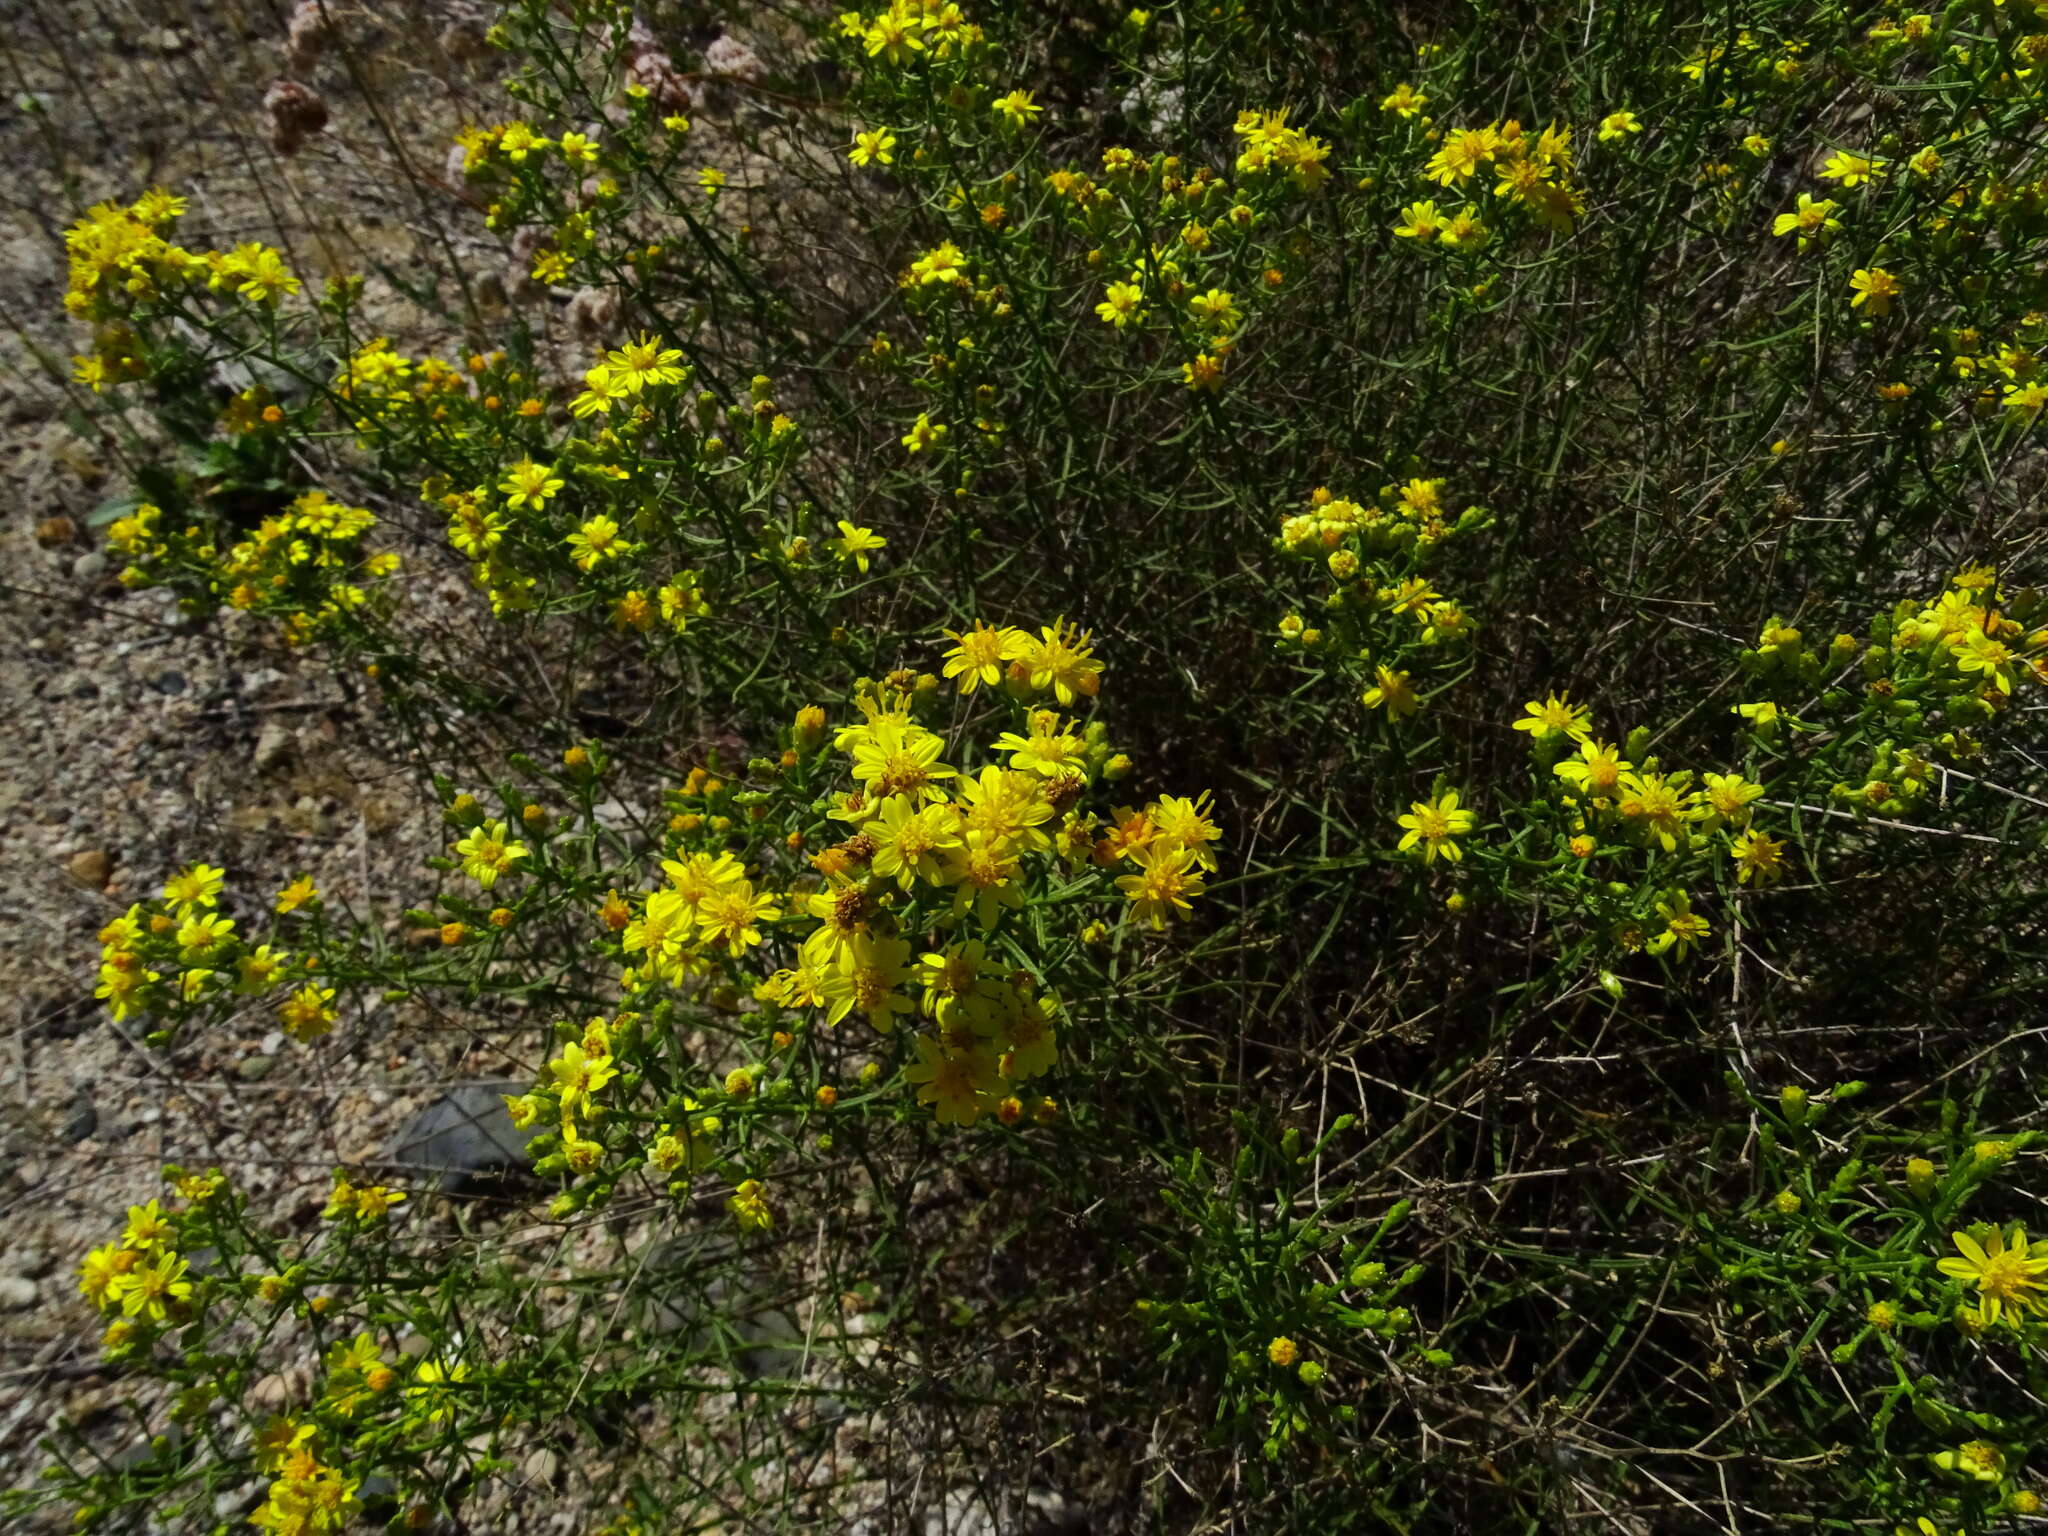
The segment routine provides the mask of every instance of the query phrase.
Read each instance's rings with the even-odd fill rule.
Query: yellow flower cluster
[[[371,440],[380,419],[418,410],[429,419],[446,419],[446,406],[437,404],[438,397],[468,394],[471,380],[465,371],[434,357],[412,358],[398,352],[389,338],[377,337],[355,350],[337,370],[331,386],[334,395],[355,408],[354,426],[366,442]]]
[[[1930,671],[1973,686],[1981,702],[1992,708],[2004,708],[2019,680],[2048,685],[2048,629],[2027,630],[2022,624],[2000,612],[2003,601],[1990,568],[1973,566],[1958,574],[1947,591],[1927,605],[1904,602],[1895,610],[1892,637],[1900,652],[1916,656]]]
[[[92,1250],[81,1265],[80,1291],[112,1321],[104,1343],[109,1352],[121,1349],[144,1338],[144,1330],[188,1320],[194,1287],[187,1277],[189,1264],[179,1251],[177,1221],[153,1199],[142,1205],[130,1206],[121,1239]],[[209,1197],[221,1185],[217,1175],[186,1180],[201,1198]]]
[[[249,1516],[249,1524],[273,1536],[320,1536],[342,1530],[352,1522],[360,1504],[355,1496],[362,1480],[323,1463],[315,1452],[316,1427],[291,1416],[272,1421],[257,1437],[256,1450],[258,1468],[274,1476],[263,1505]]]
[[[236,921],[217,911],[225,876],[217,867],[198,862],[177,873],[164,887],[162,900],[136,904],[100,929],[101,959],[96,993],[117,1022],[143,1012],[179,1020],[209,1005],[269,995],[296,974],[303,976],[318,963],[311,955],[299,960],[268,942],[253,945],[239,936]],[[280,1019],[286,1032],[302,1042],[326,1033],[335,1022],[334,991],[307,980],[280,1005]],[[277,911],[282,915],[301,910],[317,899],[310,880],[297,881],[278,896]]]
[[[179,576],[193,577],[212,600],[236,609],[280,616],[287,641],[301,644],[345,616],[362,611],[371,601],[370,586],[395,574],[401,561],[395,553],[363,551],[360,541],[378,521],[367,509],[343,505],[316,488],[297,497],[285,513],[265,518],[247,538],[235,542],[223,553],[205,529],[195,523],[173,530],[156,504],[144,504],[115,521],[108,529],[108,543],[129,561],[119,578],[131,588],[151,587]]]
[[[943,59],[984,42],[983,28],[966,20],[961,8],[950,0],[895,0],[886,9],[868,16],[854,10],[841,13],[837,19],[841,36],[858,41],[868,56],[882,64],[901,66],[912,62],[920,55]]]
[[[1449,192],[1477,194],[1483,187],[1480,176],[1492,173],[1492,196],[1524,211],[1538,227],[1568,233],[1585,206],[1584,192],[1571,181],[1573,153],[1569,128],[1553,124],[1532,138],[1518,122],[1511,120],[1480,127],[1448,130],[1424,168],[1424,177]],[[1432,198],[1406,206],[1394,232],[1421,245],[1438,244],[1455,249],[1483,244],[1489,233],[1475,201],[1458,208],[1440,208]]]
[[[1423,707],[1412,673],[1402,665],[1410,656],[1469,643],[1479,627],[1460,602],[1439,592],[1422,570],[1446,541],[1485,528],[1491,517],[1483,507],[1469,506],[1454,515],[1445,501],[1445,480],[1417,476],[1382,488],[1375,502],[1361,503],[1319,487],[1310,494],[1307,510],[1284,517],[1277,547],[1302,559],[1320,560],[1335,585],[1326,594],[1323,607],[1340,643],[1329,646],[1324,629],[1291,612],[1278,625],[1281,644],[1368,662],[1371,675],[1360,696],[1365,706],[1399,722],[1413,717]]]
[[[1233,131],[1242,144],[1235,164],[1239,175],[1282,174],[1301,192],[1314,192],[1326,182],[1330,173],[1327,163],[1331,150],[1327,142],[1287,125],[1288,110],[1246,110],[1239,113]]]
[[[830,737],[852,784],[822,802],[847,835],[811,858],[811,873],[783,884],[716,846],[680,849],[660,865],[667,884],[606,918],[619,934],[629,991],[679,983],[787,945],[789,962],[756,983],[756,998],[778,1008],[813,1011],[827,1027],[857,1015],[885,1034],[911,1018],[925,1024],[908,1077],[943,1122],[969,1124],[989,1110],[1013,1120],[1026,1111],[1013,1090],[1048,1070],[1057,1058],[1056,999],[1030,970],[1000,964],[990,939],[1059,869],[1129,870],[1113,878],[1133,921],[1157,929],[1189,913],[1215,864],[1219,832],[1206,798],[1162,797],[1140,808],[1121,808],[1108,824],[1078,808],[1091,783],[1121,778],[1130,766],[1094,725],[1083,730],[1060,712],[1099,692],[1102,669],[1087,633],[1060,620],[1036,633],[979,623],[950,635],[944,673],[964,696],[988,689],[1024,707],[1015,728],[996,735],[978,772],[946,762],[946,741],[913,719],[914,694],[890,683],[867,685],[856,698],[862,718]],[[565,1116],[611,1080],[613,1071],[602,1028],[550,1064],[557,1083],[520,1112],[533,1119],[551,1098]],[[822,711],[798,719],[786,768],[828,748]],[[717,837],[729,819],[692,812],[671,824],[686,838]],[[717,1125],[698,1123],[687,1132],[692,1148],[707,1142]],[[952,929],[952,940],[918,946],[918,932]],[[692,787],[710,800],[714,781],[700,774]],[[702,1160],[679,1144],[672,1164]]]
[[[75,318],[101,320],[124,314],[133,303],[155,300],[168,288],[202,284],[211,290],[227,292],[255,304],[272,305],[301,286],[275,249],[252,241],[228,251],[194,251],[172,244],[163,234],[186,211],[184,199],[154,188],[128,207],[106,202],[95,206],[66,232],[69,278],[63,305]]]

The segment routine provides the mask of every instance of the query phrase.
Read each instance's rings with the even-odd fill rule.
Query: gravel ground
[[[72,402],[45,365],[78,345],[60,310],[63,225],[77,206],[175,184],[218,240],[284,228],[297,266],[312,275],[406,253],[407,205],[364,145],[375,142],[346,69],[398,105],[395,128],[439,144],[462,112],[455,65],[416,34],[455,19],[455,7],[400,7],[413,33],[337,6],[362,47],[310,73],[333,98],[335,124],[297,162],[280,162],[263,141],[262,94],[282,66],[283,20],[271,7],[228,0],[132,5],[91,0],[30,0],[10,16],[0,57],[0,151],[18,171],[0,200],[0,707],[13,726],[0,795],[0,1072],[0,1486],[20,1485],[40,1467],[39,1435],[58,1414],[103,1429],[104,1450],[119,1452],[136,1434],[114,1411],[135,1389],[98,1368],[98,1322],[73,1279],[84,1252],[117,1230],[126,1206],[158,1194],[165,1161],[229,1168],[262,1219],[300,1228],[315,1222],[334,1166],[386,1154],[407,1117],[454,1081],[527,1072],[470,1032],[421,1032],[394,1018],[356,1018],[312,1050],[286,1041],[266,1006],[166,1056],[110,1020],[91,997],[99,927],[201,856],[229,871],[227,910],[249,928],[283,882],[310,872],[328,897],[393,928],[442,840],[434,809],[411,773],[378,750],[378,722],[325,672],[255,623],[183,624],[167,593],[124,591],[88,524],[92,509],[123,488],[119,445],[82,438],[63,419]],[[380,317],[401,335],[409,317],[387,300]]]

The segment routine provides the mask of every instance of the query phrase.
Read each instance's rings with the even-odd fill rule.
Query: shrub
[[[1046,1464],[1100,1482],[1104,1522],[1148,1528],[1990,1528],[2036,1510],[2048,1245],[2026,1237],[2044,771],[2026,728],[2048,670],[2040,594],[2044,180],[2039,18],[2024,6],[1437,7],[968,8],[907,0],[876,13],[788,14],[693,71],[625,6],[515,0],[488,34],[507,69],[494,116],[460,128],[447,220],[503,242],[510,282],[465,263],[317,283],[266,243],[213,240],[173,188],[84,212],[68,237],[78,384],[152,462],[106,520],[127,583],[266,625],[366,691],[443,810],[449,841],[407,914],[417,947],[300,882],[227,911],[226,871],[197,861],[106,927],[98,995],[168,1055],[262,999],[317,1072],[372,1004],[457,1011],[524,1044],[535,1082],[506,1099],[550,1194],[477,1209],[373,1168],[341,1168],[313,1231],[254,1222],[229,1170],[181,1170],[86,1262],[110,1360],[156,1384],[147,1460],[99,1467],[60,1429],[41,1500],[96,1522],[209,1521],[224,1490],[275,1532],[484,1519],[534,1446],[569,1447],[609,1530],[834,1520],[832,1425],[882,1441],[861,1475],[912,1455],[1013,1513]],[[374,300],[397,284],[467,341],[382,335]],[[268,1412],[247,1386],[295,1358],[317,1361],[302,1401]],[[418,595],[454,575],[470,596],[454,616]]]

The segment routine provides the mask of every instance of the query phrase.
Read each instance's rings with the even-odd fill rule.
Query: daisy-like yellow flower
[[[920,1036],[913,1041],[919,1059],[905,1070],[906,1079],[917,1086],[918,1101],[932,1105],[938,1123],[972,1126],[984,1112],[994,1107],[1000,1083],[992,1055],[982,1045],[954,1051],[935,1038]]]
[[[993,102],[992,111],[1005,126],[1013,131],[1028,126],[1032,119],[1042,114],[1044,109],[1033,100],[1034,93],[1028,90],[1013,90]]]
[[[488,820],[457,842],[454,850],[461,859],[464,872],[486,890],[491,889],[501,874],[510,870],[514,862],[527,856],[529,851],[523,844],[509,840],[507,827],[502,821]]]
[[[1114,282],[1107,286],[1105,299],[1096,305],[1096,312],[1101,319],[1120,330],[1143,316],[1143,291],[1136,283]]]
[[[1041,692],[1050,688],[1061,705],[1070,706],[1080,697],[1094,697],[1099,691],[1103,666],[1092,652],[1092,633],[1060,617],[1051,626],[1042,626],[1038,639],[1020,634],[1017,660],[1027,669],[1030,685]]]
[[[1542,741],[1558,735],[1564,735],[1582,743],[1591,736],[1591,721],[1589,709],[1570,703],[1567,696],[1553,693],[1541,702],[1532,701],[1526,704],[1524,716],[1513,722],[1513,729],[1531,734],[1535,740]]]
[[[1650,954],[1661,954],[1669,949],[1682,959],[1692,946],[1704,940],[1711,932],[1711,926],[1707,919],[1691,910],[1689,896],[1684,891],[1674,891],[1656,903],[1656,912],[1666,920],[1666,927],[1645,946]]]
[[[759,923],[778,919],[782,914],[771,894],[756,893],[750,882],[743,879],[708,894],[698,905],[698,926],[706,941],[724,944],[729,954],[736,958],[763,941]]]
[[[1579,756],[1554,764],[1553,772],[1581,793],[1598,798],[1612,798],[1620,788],[1622,776],[1634,766],[1622,758],[1618,747],[1583,736],[1579,741]]]
[[[1996,1323],[2009,1309],[2018,1314],[2040,1315],[2048,1312],[2043,1292],[2048,1292],[2048,1242],[2029,1244],[2023,1227],[2016,1225],[2004,1232],[1994,1228],[1983,1242],[1966,1232],[1954,1231],[1950,1236],[1961,1257],[1939,1259],[1937,1268],[1946,1276],[1973,1284],[1979,1294],[1978,1313],[1985,1325]]]
[[[1882,177],[1884,161],[1844,151],[1833,152],[1818,172],[1822,178],[1838,183],[1847,190]]]
[[[599,515],[588,520],[565,538],[571,550],[573,561],[580,570],[589,571],[604,560],[627,553],[632,547],[629,541],[622,539],[620,525],[609,516]]]
[[[331,1031],[339,1015],[333,1005],[336,990],[307,983],[279,1005],[279,1016],[285,1032],[294,1039],[306,1043]]]
[[[972,694],[981,685],[993,687],[1000,683],[1007,663],[1019,657],[1027,637],[1014,628],[992,626],[977,619],[966,632],[943,631],[955,644],[943,656],[942,676],[948,679],[958,678],[961,694]]]
[[[874,164],[887,165],[893,163],[893,150],[898,141],[896,136],[886,127],[879,126],[874,129],[857,133],[848,154],[849,161],[857,167],[864,167]]]
[[[1396,114],[1405,120],[1414,118],[1425,108],[1430,98],[1404,81],[1380,101],[1380,110]]]
[[[911,430],[900,439],[902,446],[910,453],[915,454],[928,451],[944,441],[949,432],[948,424],[933,421],[928,413],[920,413]]]
[[[566,482],[552,474],[551,470],[530,460],[521,460],[509,468],[499,487],[506,497],[508,506],[517,509],[530,506],[538,509],[562,489]]]
[[[216,904],[224,883],[225,871],[201,862],[190,866],[174,875],[165,885],[162,895],[183,913],[202,908],[211,908]]]
[[[1654,839],[1668,852],[1675,851],[1688,835],[1686,826],[1694,801],[1687,787],[1690,773],[1682,772],[1668,776],[1651,772],[1626,772],[1621,775],[1618,807],[1624,819],[1647,839]]]
[[[1780,237],[1797,233],[1799,249],[1804,250],[1811,241],[1835,234],[1842,228],[1840,222],[1835,216],[1841,205],[1829,198],[1816,199],[1802,190],[1798,195],[1795,209],[1775,216],[1772,233]]]
[[[1730,839],[1730,851],[1736,862],[1739,883],[1765,885],[1772,883],[1783,874],[1785,841],[1773,839],[1756,829],[1748,829]]]
[[[870,529],[854,525],[843,519],[838,521],[840,536],[826,541],[826,545],[841,561],[853,563],[862,574],[870,569],[870,554],[887,546],[887,540]]]
[[[1411,717],[1421,708],[1408,672],[1394,670],[1382,664],[1375,668],[1375,682],[1361,693],[1361,701],[1367,709],[1386,708],[1390,717],[1401,720]]]
[[[1115,883],[1131,903],[1130,913],[1134,921],[1144,922],[1156,930],[1164,928],[1170,918],[1184,917],[1192,913],[1190,899],[1203,893],[1204,877],[1194,852],[1176,843],[1158,839],[1132,853],[1138,874],[1119,877]]]
[[[1428,162],[1424,173],[1427,178],[1445,186],[1453,186],[1472,177],[1481,165],[1491,160],[1503,144],[1498,134],[1493,128],[1454,130],[1446,134],[1440,147]]]
[[[633,395],[645,389],[681,384],[689,375],[681,350],[662,346],[660,339],[650,334],[643,334],[626,345],[607,353],[603,369],[608,387]],[[592,382],[588,373],[585,381]]]
[[[763,1186],[756,1180],[748,1179],[740,1182],[725,1203],[741,1232],[769,1231],[774,1227],[774,1216],[766,1201]]]
[[[1642,131],[1642,125],[1632,110],[1622,109],[1609,114],[1603,118],[1599,126],[1597,136],[1601,142],[1615,142]]]
[[[1440,234],[1448,222],[1432,200],[1420,200],[1403,207],[1400,221],[1394,227],[1393,231],[1398,237],[1414,239],[1421,243],[1428,243]]]
[[[1454,787],[1428,801],[1411,802],[1410,812],[1399,817],[1398,824],[1406,830],[1398,845],[1399,851],[1406,853],[1419,847],[1424,864],[1433,863],[1439,856],[1453,863],[1462,858],[1462,850],[1455,839],[1471,832],[1477,825],[1477,815],[1459,805],[1459,793]]]
[[[1855,296],[1851,300],[1852,307],[1864,307],[1871,316],[1881,317],[1889,314],[1893,301],[1903,294],[1901,279],[1882,267],[1854,270],[1849,284]]]
[[[307,906],[318,899],[317,887],[311,877],[302,875],[278,893],[274,905],[278,914],[289,914]]]
[[[1695,814],[1714,816],[1731,826],[1740,827],[1746,825],[1750,816],[1749,806],[1766,792],[1762,785],[1745,779],[1741,774],[1724,774],[1709,772],[1703,775],[1703,785]]]

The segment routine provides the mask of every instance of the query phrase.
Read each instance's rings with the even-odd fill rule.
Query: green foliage
[[[506,305],[455,260],[404,283],[474,340],[461,356],[377,334],[361,278],[310,295],[266,246],[187,247],[169,194],[90,211],[73,231],[71,311],[97,328],[80,379],[178,448],[108,530],[134,584],[274,622],[373,693],[446,816],[451,844],[407,914],[428,948],[301,894],[263,935],[216,928],[220,874],[200,865],[108,929],[100,995],[167,1048],[267,996],[316,1064],[369,1000],[512,1015],[539,1070],[512,1105],[553,1194],[488,1218],[345,1169],[315,1237],[262,1232],[230,1183],[180,1176],[172,1216],[97,1253],[112,1355],[178,1393],[149,1461],[94,1468],[60,1432],[45,1498],[105,1519],[183,1518],[260,1473],[268,1529],[456,1518],[543,1435],[612,1459],[620,1529],[828,1519],[783,1469],[836,1408],[926,1415],[934,1474],[1000,1488],[1115,1461],[1115,1520],[1156,1529],[1993,1529],[2036,1508],[2048,1246],[2026,1238],[2047,776],[2027,734],[2048,669],[2040,599],[2044,22],[2026,6],[1482,6],[1395,17],[1380,7],[920,8],[789,24],[727,122],[687,106],[680,76],[623,7],[521,0],[491,33],[512,67],[502,119],[463,130],[466,192],[517,263]],[[294,1348],[323,1362],[306,1403],[266,1417],[242,1392]],[[603,338],[572,367],[547,294]],[[767,1313],[794,1325],[775,1370],[748,1358]],[[466,579],[466,612],[427,619],[418,589]],[[567,1272],[519,1241],[520,1220],[552,1233]],[[1159,1475],[1114,1435],[1145,1424]]]

